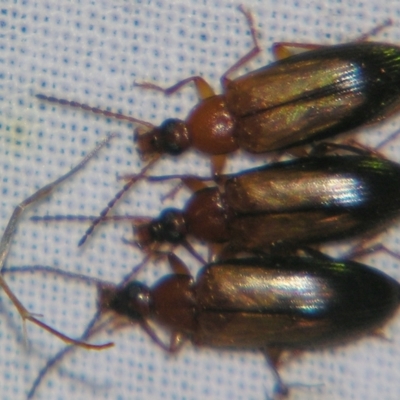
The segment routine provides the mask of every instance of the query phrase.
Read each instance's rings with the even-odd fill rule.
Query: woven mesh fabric
[[[7,263],[8,266],[49,266],[118,283],[142,258],[140,251],[124,244],[120,238],[132,238],[131,226],[125,222],[102,225],[81,249],[76,246],[87,225],[77,222],[34,223],[28,219],[33,215],[97,215],[122,185],[115,176],[139,171],[141,164],[132,143],[132,126],[74,109],[42,103],[33,95],[43,93],[125,113],[157,124],[169,117],[184,117],[197,100],[196,93],[189,87],[170,97],[133,87],[134,82],[150,81],[166,86],[192,75],[200,74],[219,91],[219,77],[252,46],[248,25],[234,2],[225,0],[213,1],[27,1],[2,1],[0,7],[0,142],[1,190],[0,231],[4,229],[14,207],[35,190],[64,173],[111,131],[121,134],[82,171],[56,190],[53,195],[30,208],[20,222]],[[34,399],[262,399],[273,390],[274,378],[262,355],[257,352],[218,352],[211,349],[195,349],[190,344],[174,357],[157,348],[141,329],[133,326],[122,330],[104,332],[92,339],[100,343],[112,340],[117,344],[113,349],[99,352],[76,349],[47,372],[35,395]],[[400,318],[395,318],[386,328],[391,341],[370,337],[344,347],[304,354],[282,368],[282,378],[289,384],[312,385],[294,388],[291,399],[398,399],[400,392]],[[361,0],[357,1],[310,0],[253,1],[241,0],[254,15],[264,52],[247,67],[256,68],[272,61],[270,46],[275,40],[330,44],[353,40],[391,17],[395,24],[377,35],[376,39],[400,44],[400,3],[396,1]],[[43,314],[44,321],[70,336],[79,337],[96,309],[96,288],[92,285],[58,275],[36,271],[6,275],[9,284],[30,311]],[[0,290],[0,398],[5,399],[25,399],[38,373],[64,345],[56,338],[29,323],[26,328],[29,346],[25,345],[20,317],[4,293]],[[113,212],[155,217],[166,206],[182,206],[190,193],[183,191],[174,199],[163,203],[160,199],[173,186],[142,183],[125,197]],[[154,169],[154,173],[191,173],[206,176],[210,170],[209,162],[199,154],[190,152],[176,159],[164,157]],[[400,117],[395,117],[382,124],[359,131],[358,140],[368,145],[374,145],[399,127]],[[375,255],[367,261],[400,280],[399,262],[387,256]],[[229,158],[228,171],[239,170],[265,161],[239,153]],[[150,284],[168,270],[160,263],[144,268],[139,279]],[[400,252],[399,231],[395,226],[380,238],[388,247]],[[400,147],[398,139],[384,148],[385,155],[399,160]],[[182,256],[195,275],[199,265],[182,251]]]

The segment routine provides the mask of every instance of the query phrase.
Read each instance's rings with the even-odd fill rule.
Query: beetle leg
[[[385,246],[381,243],[380,243],[369,246],[370,247],[365,247],[361,245],[360,246],[356,246],[350,250],[347,254],[342,257],[346,259],[351,259],[360,258],[371,254],[375,254],[381,252],[385,253],[389,255],[398,260],[400,260],[400,254],[397,253],[391,250]]]
[[[300,147],[302,146],[291,149],[288,149],[284,151],[280,154],[279,153],[274,156],[270,162],[277,162],[281,159],[283,154],[289,155],[296,158],[306,157],[309,155],[307,149],[304,147]]]
[[[371,332],[370,336],[375,337],[375,338],[389,342],[391,342],[391,339],[383,329],[381,329],[377,328],[377,329],[372,332]]]
[[[165,351],[171,353],[178,351],[182,346],[184,342],[183,339],[179,333],[171,333],[170,345],[166,345],[157,335],[153,328],[149,325],[147,321],[144,320],[140,322],[141,328],[146,332],[156,345],[157,345]]]
[[[272,52],[276,60],[281,60],[289,57],[303,52],[310,51],[322,48],[327,46],[315,44],[305,43],[281,42],[277,42],[272,44]],[[375,36],[387,27],[392,25],[392,21],[389,19],[382,23],[372,29],[354,40],[354,42],[360,42],[367,41],[371,37]]]
[[[253,43],[253,48],[247,53],[242,57],[233,65],[221,76],[221,83],[222,87],[226,89],[227,86],[230,80],[229,76],[258,55],[261,51],[261,48],[258,42],[257,35],[257,31],[254,25],[254,20],[252,14],[248,11],[247,11],[242,5],[238,7],[239,11],[243,13],[247,21],[252,39]]]
[[[223,170],[225,166],[227,157],[226,154],[222,154],[224,155],[215,155],[211,156],[211,159],[212,173],[214,177],[222,174]]]
[[[168,88],[163,88],[157,85],[148,82],[136,83],[133,85],[146,89],[161,91],[166,95],[170,95],[176,92],[189,83],[194,83],[200,99],[205,99],[214,96],[215,92],[207,82],[201,76],[193,76],[183,80]],[[258,43],[257,36],[257,32],[254,26],[253,15],[241,6],[238,8],[245,16],[249,26],[253,42],[253,48],[241,58],[222,75],[221,82],[222,87],[226,88],[229,81],[228,75],[230,75],[252,59],[257,56],[261,49]]]
[[[391,19],[387,19],[387,20],[373,28],[369,31],[363,34],[354,40],[355,42],[359,42],[366,41],[371,37],[373,37],[380,33],[380,32],[393,24],[392,20]]]
[[[167,199],[173,199],[180,189],[184,187],[188,189],[193,193],[207,187],[205,183],[207,181],[212,181],[212,178],[205,178],[189,175],[170,175],[168,176],[149,176],[142,178],[148,182],[161,182],[176,179],[180,180],[181,182],[175,186],[172,190],[162,197],[162,201],[165,201]],[[127,175],[118,177],[118,179],[135,179],[136,175]]]
[[[145,256],[140,263],[135,266],[123,279],[118,286],[122,286],[133,280],[137,275],[151,260],[155,263],[161,258],[161,256],[155,252],[155,253],[150,254],[146,254]]]
[[[168,254],[168,260],[170,267],[174,273],[181,275],[186,275],[191,276],[191,274],[189,270],[182,260],[177,256],[173,253],[172,252]]]
[[[35,395],[40,385],[49,372],[58,364],[59,364],[68,353],[73,350],[74,346],[68,346],[59,351],[55,356],[48,360],[45,366],[40,370],[33,383],[27,395],[27,400],[32,399]]]
[[[385,158],[385,156],[375,149],[373,149],[354,140],[350,139],[343,143],[322,142],[312,146],[312,150],[310,151],[308,155],[313,156],[318,156],[325,155],[336,150],[341,150],[359,155],[366,155],[373,156],[381,158]]]
[[[180,332],[173,332],[171,335],[170,342],[170,346],[168,350],[171,353],[175,353],[179,351],[187,340],[187,337],[183,334]]]
[[[268,155],[268,157],[265,162],[265,164],[267,164],[272,163],[270,164],[276,163],[280,161],[286,156],[290,156],[296,158],[300,158],[307,157],[311,154],[305,146],[300,146],[298,147],[277,151],[272,154],[273,155]]]
[[[207,263],[204,258],[200,255],[188,241],[184,240],[181,244],[181,246],[185,248],[191,255],[201,263],[201,265],[207,264]]]
[[[145,176],[139,179],[137,174],[130,174],[129,175],[119,176],[118,179],[120,180],[143,179],[149,182],[161,182],[176,179],[182,181],[178,184],[169,192],[161,198],[162,202],[168,199],[173,199],[181,188],[185,187],[193,193],[199,190],[206,188],[208,186],[203,182],[208,181],[212,181],[212,178],[204,178],[195,176],[187,175],[180,175],[158,176]]]
[[[49,266],[37,265],[33,265],[35,266],[9,267],[3,269],[3,274],[16,274],[27,273],[31,274],[34,272],[40,272],[48,274],[53,274],[57,276],[61,276],[67,279],[73,279],[90,284],[96,284],[94,285],[104,284],[104,280],[97,278],[78,273],[60,270],[61,269]]]
[[[164,201],[167,199],[173,199],[180,190],[184,187],[188,189],[193,193],[194,193],[200,190],[209,187],[205,184],[204,180],[197,178],[199,177],[191,176],[180,176],[178,179],[182,181],[178,184],[166,194],[167,195],[162,196],[161,200]]]
[[[224,250],[224,246],[222,244],[218,243],[209,243],[208,246],[208,261],[210,262],[219,261],[223,260],[224,255],[223,250]]]
[[[247,249],[245,250],[239,246],[239,247],[235,244],[210,243],[208,244],[209,252],[209,262],[222,261],[231,259],[236,258],[240,255],[249,255],[253,256],[261,254],[261,257],[266,254],[270,254],[270,250],[266,251],[261,251],[259,252],[255,249],[249,250]]]
[[[180,178],[181,182],[179,183],[173,188],[165,195],[161,197],[161,201],[163,202],[168,199],[172,200],[183,187],[185,187],[191,191],[193,193],[199,190],[206,188],[208,186],[202,181],[197,179],[193,175],[193,177],[184,178]]]
[[[135,83],[134,85],[141,88],[149,90],[154,90],[159,91],[168,96],[180,90],[185,86],[190,83],[194,84],[199,97],[199,98],[203,100],[207,98],[215,95],[214,91],[211,87],[202,77],[198,76],[192,76],[185,79],[168,88],[163,88],[159,86],[149,82]]]
[[[200,190],[204,189],[208,187],[205,183],[205,179],[202,179],[195,176],[185,176],[181,177],[182,182],[187,189],[194,193]]]
[[[397,138],[399,136],[400,132],[400,130],[397,130],[391,134],[376,146],[375,147],[376,150],[378,150],[385,146],[393,140]]]
[[[300,253],[303,258],[304,256],[314,258],[319,260],[332,261],[332,257],[313,248],[307,247],[296,248],[296,253],[294,250],[293,254]]]
[[[76,348],[73,346],[67,346],[60,350],[55,356],[48,360],[45,366],[40,370],[29,391],[27,396],[27,400],[32,399],[35,395],[40,385],[49,372],[59,364],[69,353]],[[84,333],[81,337],[81,340],[87,340],[94,334],[99,331],[103,329],[104,324],[94,330],[92,329],[99,320],[100,316],[100,312],[96,312],[90,323],[88,325]],[[53,271],[56,273],[63,272],[58,270],[59,271]],[[108,324],[108,320],[105,324]],[[78,275],[78,279],[80,278]]]
[[[176,185],[168,192],[165,195],[161,196],[161,201],[162,203],[169,199],[172,200],[173,200],[178,193],[184,186],[183,182],[181,181]]]
[[[272,46],[271,50],[275,59],[277,60],[281,60],[300,53],[304,52],[318,49],[323,47],[327,47],[327,46],[312,44],[297,43],[289,42],[275,42]]]
[[[366,145],[364,145],[353,139],[348,139],[344,145],[345,150],[347,146],[348,151],[353,152],[357,154],[374,156],[382,158],[386,157],[376,149],[378,148],[372,148]]]
[[[119,175],[118,180],[142,179],[148,182],[160,182],[177,179],[182,181],[182,182],[188,189],[192,191],[196,191],[208,187],[203,183],[207,181],[211,181],[214,179],[207,177],[202,177],[191,175],[175,175],[153,176],[141,176],[138,174],[130,174],[126,175],[120,176]]]

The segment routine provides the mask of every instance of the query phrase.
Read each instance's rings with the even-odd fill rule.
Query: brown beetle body
[[[326,156],[322,157],[310,157],[277,163],[231,175],[222,178],[223,183],[222,187],[208,187],[194,193],[183,210],[167,209],[156,220],[136,226],[137,242],[144,247],[163,242],[175,244],[184,243],[187,234],[208,242],[223,243],[232,250],[255,250],[278,244],[284,244],[293,246],[318,243],[345,238],[381,228],[398,216],[400,209],[400,165],[387,160],[368,156]]]
[[[191,145],[204,153],[214,155],[225,154],[233,152],[237,150],[239,146],[234,136],[236,126],[236,122],[226,103],[224,95],[217,95],[206,99],[199,103],[191,112],[186,120],[186,124],[191,140]]]
[[[276,390],[282,396],[288,395],[288,388],[281,379],[277,370],[282,352],[304,350],[345,343],[378,330],[391,318],[398,309],[400,297],[400,283],[378,270],[356,262],[335,260],[314,251],[308,254],[284,256],[276,255],[265,255],[261,257],[239,258],[208,264],[201,268],[194,280],[186,265],[172,253],[167,256],[173,272],[157,281],[151,288],[136,280],[126,279],[119,285],[95,281],[99,291],[98,308],[95,319],[89,326],[84,337],[88,338],[105,327],[100,315],[114,313],[113,321],[131,327],[133,323],[139,324],[157,345],[171,353],[179,350],[186,341],[198,346],[244,350],[253,349],[262,351],[275,372],[277,381]],[[61,351],[42,369],[27,397],[32,398],[49,369],[70,351],[71,347]],[[157,326],[164,329],[171,339],[166,341],[159,338]],[[92,280],[78,274],[77,279]],[[64,274],[60,270],[54,269],[55,274]]]
[[[222,155],[241,148],[252,153],[264,153],[293,147],[330,137],[368,123],[379,120],[400,107],[400,48],[388,44],[362,42],[323,47],[294,55],[235,79],[225,81],[224,94],[208,97],[193,108],[186,121],[172,119],[142,135],[135,135],[139,151],[145,158],[157,153],[179,154],[189,146],[211,155]]]
[[[267,346],[298,349],[340,342],[381,326],[397,310],[400,291],[399,284],[381,272],[357,263],[325,261],[298,257],[267,257],[258,259],[243,259],[211,264],[201,269],[196,280],[184,275],[171,275],[164,278],[151,289],[149,314],[151,318],[170,329],[185,332],[195,344],[216,347],[240,347],[263,348]]]
[[[150,289],[136,280],[120,286],[108,285],[100,288],[100,310],[111,311],[140,324],[155,342],[171,352],[178,350],[183,343],[189,340],[195,345],[221,348],[258,349],[264,351],[272,366],[276,366],[283,350],[294,351],[343,343],[379,329],[399,308],[400,284],[380,271],[355,262],[333,260],[326,257],[266,256],[261,258],[237,259],[205,265],[199,272],[195,281],[188,272],[181,271],[164,277]],[[171,336],[170,346],[164,345],[149,324],[150,321],[165,328]],[[286,395],[288,391],[276,370],[278,382],[277,387],[280,394]],[[170,255],[170,261],[180,261],[174,256]],[[269,353],[274,354],[274,359],[269,358]]]

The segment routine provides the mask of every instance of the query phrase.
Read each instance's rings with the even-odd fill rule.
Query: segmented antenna
[[[35,97],[41,100],[53,103],[57,103],[63,106],[67,106],[75,108],[79,108],[97,114],[103,115],[106,117],[114,118],[119,120],[123,120],[143,125],[149,128],[153,128],[153,125],[145,121],[132,117],[119,113],[115,113],[110,111],[101,109],[96,107],[92,107],[85,104],[74,101],[71,101],[63,99],[59,99],[51,96],[47,96],[42,94],[36,94]]]
[[[98,218],[95,219],[85,233],[78,243],[79,247],[83,245],[87,239],[92,233],[98,224],[104,220],[108,213],[122,197],[135,183],[144,178],[147,171],[159,158],[161,156],[155,156],[142,170],[139,174],[132,177],[114,197],[101,212]]]

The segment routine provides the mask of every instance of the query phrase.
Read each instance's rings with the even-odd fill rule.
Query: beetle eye
[[[166,153],[173,156],[181,154],[185,150],[190,146],[189,137],[186,125],[184,122],[178,119],[168,119],[163,122],[159,128],[160,130],[160,148]]]
[[[160,232],[165,240],[171,243],[176,244],[182,242],[186,235],[186,226],[184,218],[181,211],[176,209],[167,209],[160,215]]]
[[[143,294],[148,292],[147,287],[143,284],[139,282],[135,281],[131,281],[125,288],[128,301],[129,300],[135,300],[141,297]]]
[[[139,320],[147,317],[149,313],[150,293],[149,288],[145,285],[141,283],[136,281],[132,281],[122,288],[118,297],[114,300],[113,309],[122,314],[126,315],[133,320]]]
[[[157,148],[158,145],[156,136],[152,136],[154,137],[151,137],[150,142],[150,146],[153,148]]]

